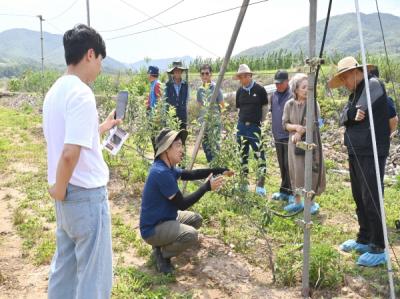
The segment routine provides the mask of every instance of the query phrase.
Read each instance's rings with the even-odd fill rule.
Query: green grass
[[[43,141],[39,142],[34,134],[33,129],[41,122],[41,118],[37,115],[33,114],[29,106],[23,105],[20,111],[0,107],[0,127],[8,129],[0,134],[0,165],[4,165],[3,170],[6,174],[13,177],[8,186],[13,187],[23,192],[26,196],[18,201],[13,212],[13,223],[17,230],[23,241],[23,255],[30,259],[35,265],[48,264],[54,252],[55,246],[54,234],[48,232],[48,223],[54,222],[55,216],[52,202],[47,194],[47,181],[45,169],[45,153]],[[12,167],[13,163],[20,163],[22,167],[27,166],[27,172],[15,173]],[[28,169],[33,166],[39,170],[35,173]]]
[[[112,294],[112,298],[121,299],[135,298],[142,299],[160,299],[164,298],[179,299],[187,299],[192,298],[192,294],[188,293],[174,292],[170,290],[169,285],[170,284],[175,282],[175,277],[172,275],[155,275],[147,273],[133,267],[117,267],[115,270],[115,274],[117,278]]]
[[[151,247],[145,243],[132,226],[125,224],[123,220],[120,216],[117,215],[112,218],[113,231],[112,229],[113,235],[113,249],[117,252],[121,252],[125,251],[130,247],[134,248],[139,257],[150,257]]]
[[[55,243],[53,239],[53,235],[51,234],[52,235],[47,234],[47,237],[42,237],[39,242],[34,251],[34,264],[36,265],[49,264],[54,253],[56,248]]]
[[[313,223],[311,234],[311,249],[310,282],[312,287],[317,290],[335,290],[344,285],[345,277],[349,275],[354,276],[360,275],[370,282],[370,292],[379,296],[384,296],[387,283],[387,274],[384,266],[372,269],[356,267],[355,263],[357,256],[350,257],[339,254],[337,249],[339,244],[348,239],[356,237],[357,225],[354,219],[355,207],[350,188],[342,183],[349,179],[342,175],[327,173],[327,190],[315,200],[321,205],[321,214],[312,217]],[[264,247],[261,251],[259,246],[255,246],[254,239],[264,239],[257,226],[261,226],[265,201],[251,194],[244,195],[245,199],[241,200],[235,200],[235,196],[222,196],[215,194],[209,193],[192,208],[204,217],[206,225],[201,229],[204,233],[216,236],[232,247],[235,251],[245,255],[250,261],[258,265],[268,265],[268,255]],[[263,228],[267,233],[268,242],[273,243],[277,282],[282,285],[289,286],[298,286],[301,280],[302,262],[301,245],[303,241],[303,230],[294,221],[303,218],[301,214],[293,218],[282,218],[275,216]],[[394,186],[385,186],[385,202],[389,231],[394,229],[394,220],[399,218],[400,210],[398,203],[398,195],[399,189]],[[279,184],[279,176],[275,159],[275,153],[268,154],[268,163],[269,175],[267,181],[267,187],[271,195]],[[279,202],[268,203],[268,207],[280,212],[284,204]],[[394,244],[399,244],[399,237],[392,233],[391,240]],[[350,225],[350,230],[348,221],[353,221],[354,225]],[[395,272],[398,273],[398,268],[394,264]]]
[[[227,186],[218,193],[208,193],[191,209],[200,213],[204,219],[204,224],[200,231],[208,235],[217,237],[238,253],[243,255],[252,263],[267,269],[269,255],[265,248],[266,242],[273,247],[277,284],[288,286],[299,286],[301,276],[303,231],[295,222],[301,215],[291,218],[270,217],[269,208],[281,212],[284,204],[280,202],[267,203],[265,199],[250,193],[238,193],[233,184],[228,182]],[[25,197],[19,200],[13,214],[13,222],[24,242],[24,254],[33,264],[48,264],[54,251],[54,234],[48,230],[54,227],[55,217],[53,203],[47,193],[44,145],[33,128],[40,123],[40,118],[26,107],[19,111],[0,107],[0,126],[7,129],[0,133],[0,165],[4,171],[10,173],[7,167],[15,162],[20,162],[37,165],[37,172],[26,172],[14,174],[9,186],[17,188],[24,193]],[[346,276],[356,277],[361,276],[370,283],[371,296],[385,296],[387,277],[385,266],[372,269],[360,268],[355,265],[356,256],[338,254],[337,247],[342,241],[356,236],[357,226],[354,220],[355,208],[350,189],[344,182],[348,181],[348,176],[327,173],[327,190],[316,200],[321,206],[321,213],[313,217],[310,277],[311,286],[316,290],[337,290],[342,287]],[[156,275],[146,266],[142,269],[119,264],[115,270],[116,283],[113,292],[114,298],[192,298],[192,293],[178,294],[172,291],[175,278]],[[106,160],[110,167],[124,182],[124,186],[135,185],[139,195],[147,174],[149,163],[130,148],[124,148],[120,155],[113,157],[106,155]],[[138,256],[149,260],[151,248],[141,238],[133,224],[124,222],[122,215],[118,215],[112,218],[114,252],[118,255],[133,249]],[[400,207],[398,200],[399,184],[385,187],[385,203],[389,230],[394,230],[394,221],[400,217]],[[267,149],[268,168],[267,187],[270,194],[276,191],[280,181],[274,149]],[[399,238],[394,234],[390,234],[391,241],[398,246]],[[256,164],[252,159],[250,165],[250,173],[255,174]],[[202,165],[207,165],[202,153],[196,162]],[[194,191],[198,186],[191,182],[188,186],[188,192]],[[334,162],[327,160],[327,169],[334,168]],[[394,264],[396,276],[399,271]],[[252,175],[251,182],[256,181]]]

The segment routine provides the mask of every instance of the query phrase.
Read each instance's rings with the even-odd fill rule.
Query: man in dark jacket
[[[362,68],[353,57],[347,57],[339,61],[337,74],[329,82],[329,87],[334,88],[344,86],[351,92],[348,102],[342,113],[340,123],[346,127],[344,141],[348,150],[351,185],[354,200],[355,200],[359,226],[359,232],[356,240],[348,240],[341,244],[340,249],[347,252],[354,250],[361,254],[356,264],[370,267],[384,264],[387,258],[385,248],[380,210],[379,194],[374,163],[373,149],[368,112],[366,91]],[[376,137],[376,142],[378,153],[380,177],[382,184],[390,143],[389,117],[386,92],[382,83],[374,77],[370,77],[369,82],[371,99]],[[373,68],[370,64],[367,68]]]
[[[270,105],[272,120],[272,131],[275,143],[276,152],[281,175],[281,183],[280,190],[272,195],[272,199],[279,200],[286,200],[290,201],[294,200],[292,193],[289,171],[288,160],[288,140],[289,136],[288,131],[285,130],[282,125],[282,119],[284,107],[287,101],[293,96],[289,86],[288,75],[287,71],[283,70],[278,70],[273,78],[277,89],[272,95]]]
[[[180,129],[187,129],[187,107],[190,95],[189,90],[188,81],[183,80],[182,76],[183,72],[187,72],[189,70],[183,66],[182,62],[178,61],[179,62],[173,62],[173,66],[167,71],[170,77],[169,81],[166,84],[165,90],[165,94],[166,102],[171,106],[175,107],[176,111],[176,115],[180,122]]]
[[[256,193],[263,196],[266,196],[266,190],[264,186],[265,182],[266,164],[265,153],[261,141],[261,123],[265,120],[267,112],[268,97],[265,88],[254,81],[252,77],[252,73],[250,69],[246,64],[241,64],[235,77],[240,81],[241,86],[236,93],[236,106],[239,110],[239,119],[237,127],[237,139],[242,152],[242,165],[245,177],[248,175],[248,160],[250,145],[258,162],[258,179],[256,189]],[[245,183],[244,189],[247,190],[247,183]]]

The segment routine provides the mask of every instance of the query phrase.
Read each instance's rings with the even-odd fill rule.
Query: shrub
[[[344,279],[344,273],[339,253],[329,245],[325,244],[313,244],[311,248],[310,257],[310,286],[317,288],[335,288],[343,283]],[[276,273],[277,283],[287,286],[292,286],[296,285],[297,281],[301,279],[302,263],[302,252],[292,246],[285,246],[278,251],[276,258]]]

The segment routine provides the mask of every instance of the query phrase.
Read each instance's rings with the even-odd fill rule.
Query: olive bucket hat
[[[183,71],[188,71],[188,68],[183,66],[183,63],[180,61],[174,61],[172,65],[172,67],[167,70],[167,73],[172,73],[174,69],[179,69]]]
[[[156,149],[155,158],[156,158],[168,149],[176,139],[178,136],[181,139],[183,144],[184,144],[188,135],[188,131],[184,130],[175,131],[168,128],[163,128],[160,132],[156,138],[155,143],[156,143],[155,148]]]

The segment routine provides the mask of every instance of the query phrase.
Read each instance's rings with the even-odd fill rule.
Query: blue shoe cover
[[[273,194],[272,197],[273,200],[286,200],[288,199],[288,195],[284,193],[278,192],[277,192]]]
[[[384,264],[387,262],[387,257],[385,252],[381,253],[373,253],[367,252],[363,254],[358,258],[357,264],[361,266],[370,267],[374,267],[379,265]]]
[[[310,211],[312,215],[316,214],[319,210],[320,207],[319,204],[314,202],[315,203],[312,203],[310,210]]]
[[[304,203],[302,202],[298,203],[292,203],[284,207],[284,210],[287,212],[294,213],[304,209]]]
[[[339,246],[340,250],[344,251],[345,252],[356,251],[359,253],[363,254],[369,251],[370,250],[370,246],[366,244],[362,244],[357,242],[354,240],[351,239],[344,242]]]
[[[257,186],[256,188],[256,192],[258,195],[265,196],[266,194],[266,189],[263,187],[261,187]]]
[[[289,195],[288,198],[288,203],[291,204],[295,202],[295,196],[291,195]]]
[[[239,190],[242,192],[248,192],[249,187],[248,186],[247,184],[242,184],[244,185],[240,185]]]

